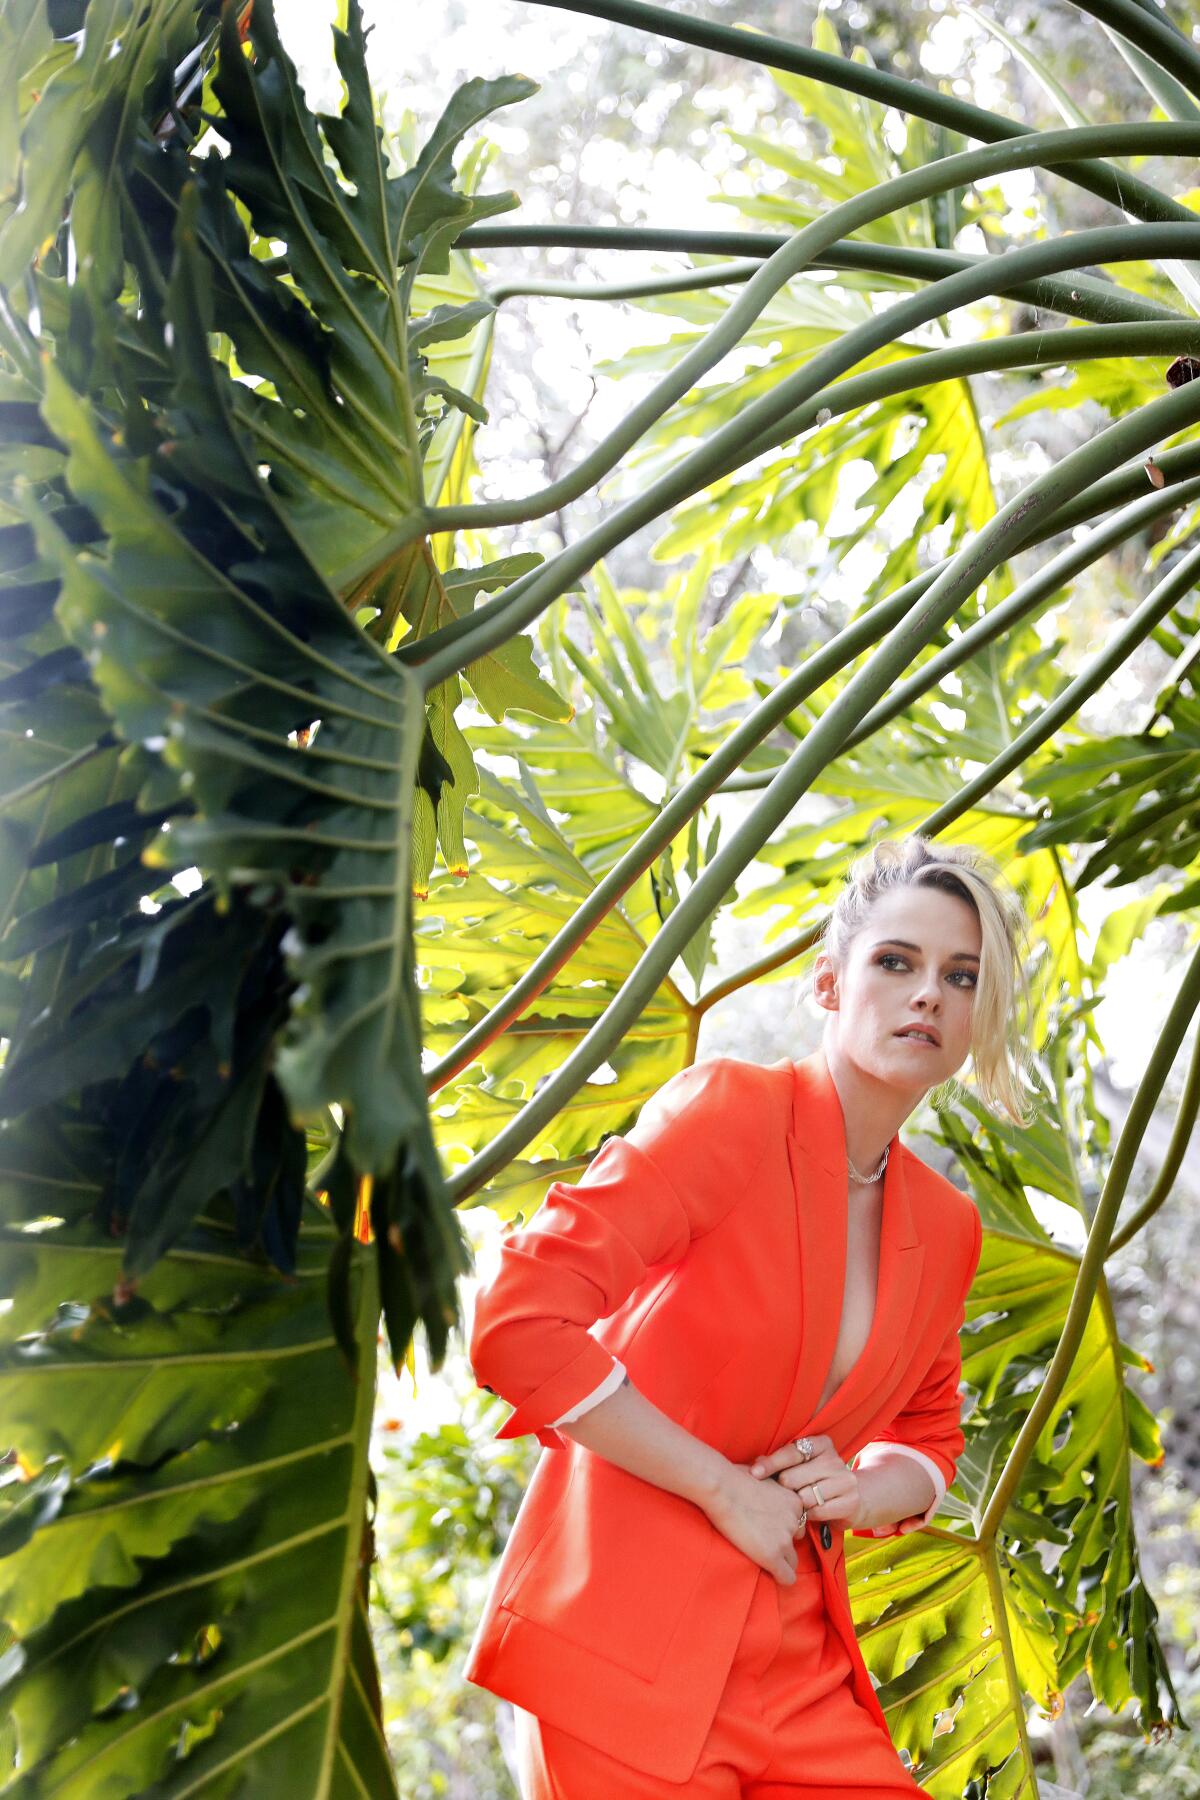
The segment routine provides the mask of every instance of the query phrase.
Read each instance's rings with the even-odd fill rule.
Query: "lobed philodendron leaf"
[[[165,112],[173,96],[175,67],[211,25],[216,8],[209,0],[96,0],[86,8],[79,33],[57,38],[51,35],[54,9],[41,0],[21,0],[5,9],[0,28],[0,151],[0,180],[12,186],[0,202],[0,288],[11,287],[59,232],[68,202],[76,256],[103,300],[114,299],[122,286],[121,165],[131,152],[146,107]]]
[[[1153,728],[1138,735],[1080,737],[1062,746],[1047,764],[1028,778],[1029,791],[1050,801],[1052,809],[1030,829],[1027,841],[1032,848],[1069,841],[1093,846],[1075,879],[1081,888],[1111,869],[1117,883],[1131,882],[1161,868],[1186,870],[1190,881],[1162,911],[1194,904],[1200,836],[1197,826],[1197,784],[1200,779],[1200,702],[1177,693]]]
[[[471,748],[456,717],[465,681],[484,710],[499,724],[511,709],[553,720],[569,719],[573,708],[537,672],[528,638],[518,636],[502,644],[429,692],[426,698],[430,742],[453,776],[437,785],[422,781],[415,795],[413,891],[425,898],[437,846],[451,875],[464,876],[468,871],[468,856],[463,836],[463,814],[479,783]],[[352,604],[380,607],[380,621],[371,634],[392,644],[420,639],[472,612],[478,595],[494,593],[538,565],[542,559],[535,553],[514,555],[475,569],[439,568],[428,540],[422,537],[388,558],[379,574],[361,583],[351,596]]]
[[[1078,1263],[1043,1238],[1018,1239],[1010,1229],[986,1231],[964,1339],[964,1382],[978,1397],[956,1483],[944,1506],[948,1529],[869,1543],[854,1539],[847,1551],[847,1570],[859,1638],[897,1747],[907,1751],[923,1788],[939,1800],[958,1800],[965,1791],[1036,1797],[1038,1791],[1026,1728],[1027,1702],[1054,1717],[1070,1680],[1085,1672],[1097,1697],[1117,1712],[1133,1698],[1144,1730],[1161,1719],[1163,1699],[1175,1696],[1153,1629],[1155,1610],[1140,1577],[1130,1507],[1129,1452],[1154,1462],[1162,1456],[1153,1419],[1123,1382],[1124,1350],[1115,1335],[1106,1296],[1097,1299],[1075,1369],[996,1537],[977,1535],[985,1503],[1030,1402],[1030,1372],[1048,1363],[1061,1333]]]
[[[244,1261],[219,1229],[157,1263],[135,1297],[112,1298],[121,1247],[104,1243],[86,1221],[0,1234],[12,1305],[0,1324],[0,1435],[15,1455],[23,1480],[8,1486],[0,1526],[0,1610],[17,1637],[0,1661],[6,1715],[21,1755],[4,1791],[23,1800],[94,1800],[98,1794],[285,1794],[303,1800],[346,1794],[395,1795],[366,1620],[367,1487],[378,1298],[372,1257],[359,1250],[348,1281],[357,1367],[352,1373],[329,1328],[324,1279],[330,1229],[312,1209],[291,1283]],[[27,1139],[6,1157],[6,1197],[41,1179],[45,1159]]]
[[[444,1193],[426,1110],[410,932],[413,789],[421,776],[426,717],[416,677],[360,631],[304,552],[232,419],[229,375],[208,355],[206,270],[189,229],[193,194],[184,193],[177,264],[163,310],[175,377],[163,414],[172,433],[156,456],[131,457],[109,434],[91,404],[49,370],[45,416],[66,450],[69,487],[106,533],[103,549],[78,554],[47,507],[37,513],[38,539],[63,580],[56,616],[84,655],[106,710],[124,737],[159,752],[194,811],[166,824],[141,860],[166,872],[195,861],[229,889],[249,890],[277,919],[291,987],[258,1007],[267,1034],[244,1065],[262,1072],[268,1058],[296,1120],[320,1119],[331,1102],[344,1110],[347,1152],[359,1172],[373,1174],[383,1297],[398,1357],[421,1317],[440,1356],[467,1253]],[[139,1232],[139,1269],[185,1226],[204,1189],[147,1160],[156,1227]],[[5,1072],[6,1085],[36,1079],[60,1092],[78,1063],[79,1027],[59,1011],[52,1040],[19,1047]],[[227,1115],[228,1151],[212,1167],[250,1173],[253,1105]],[[153,992],[139,987],[125,1005],[130,1054],[150,1041]],[[219,1051],[194,1074],[217,1095],[234,1059]],[[191,1003],[209,1006],[221,986],[210,977]],[[204,1135],[184,1131],[197,1157],[204,1151]],[[97,1007],[93,1030],[103,1034],[107,1012]]]
[[[513,195],[469,192],[479,170],[474,158],[461,184],[452,163],[464,135],[497,109],[535,91],[524,77],[468,82],[455,94],[410,169],[395,171],[376,120],[360,8],[348,6],[346,30],[333,33],[345,97],[339,113],[313,115],[277,30],[269,0],[254,7],[245,54],[232,10],[225,13],[215,91],[229,154],[200,157],[143,143],[128,185],[130,215],[136,214],[135,253],[150,294],[171,259],[185,191],[196,247],[211,271],[212,321],[229,343],[231,413],[247,433],[279,507],[325,579],[344,587],[350,607],[380,609],[369,635],[393,649],[402,614],[420,631],[434,630],[458,610],[422,534],[426,485],[441,486],[455,460],[452,421],[481,422],[486,357],[471,355],[462,368],[470,392],[448,378],[459,366],[443,353],[489,329],[495,308],[464,275],[463,257],[448,246],[464,227],[517,204]],[[425,891],[437,849],[452,872],[465,868],[461,815],[476,782],[472,759],[456,715],[463,693],[457,676],[427,696],[425,762],[414,808],[412,886]],[[519,637],[464,673],[487,710],[527,707],[556,718],[570,710],[536,675],[528,643]],[[502,574],[480,570],[476,590],[503,586]],[[458,606],[471,603],[464,576]]]
[[[241,404],[284,505],[317,564],[329,578],[350,567],[359,576],[376,565],[373,547],[421,529],[424,456],[447,409],[486,418],[477,397],[455,387],[429,366],[429,349],[471,331],[493,308],[480,298],[432,308],[414,325],[409,317],[417,278],[448,272],[450,244],[464,228],[517,204],[513,194],[474,195],[457,187],[452,159],[464,135],[497,109],[537,91],[524,76],[469,81],[455,93],[411,169],[391,171],[366,68],[365,33],[357,0],[348,7],[346,30],[333,33],[346,99],[337,115],[311,114],[267,0],[256,0],[249,30],[250,58],[240,52],[232,10],[226,9],[216,87],[229,153],[213,160],[211,212],[200,228],[211,254],[234,233],[222,187],[244,207],[257,238],[283,246],[268,281],[278,308],[287,307],[290,288],[308,316],[307,342],[295,349],[255,303],[264,274],[245,271],[248,246],[217,283],[217,320],[229,332],[242,369],[265,379],[247,386]]]
[[[1051,1238],[1030,1207],[1029,1192],[1049,1193],[1062,1204],[1081,1206],[1078,1170],[1051,1092],[1045,1092],[1037,1139],[996,1124],[973,1102],[974,1119],[949,1107],[932,1114],[932,1128],[959,1156],[984,1220],[983,1250],[968,1302],[962,1339],[967,1443],[934,1533],[847,1543],[847,1570],[859,1636],[896,1744],[908,1752],[924,1789],[941,1800],[985,1792],[1036,1798],[1038,1788],[1026,1726],[1027,1703],[1054,1717],[1068,1684],[1083,1673],[1097,1698],[1115,1712],[1133,1702],[1143,1731],[1178,1715],[1178,1706],[1154,1628],[1155,1609],[1140,1575],[1131,1509],[1131,1457],[1157,1464],[1163,1456],[1156,1421],[1126,1381],[1126,1367],[1145,1365],[1118,1337],[1105,1285],[1095,1296],[1076,1360],[997,1528],[984,1526],[989,1500],[1063,1330],[1079,1268],[1079,1251]]]
[[[502,1000],[532,960],[592,894],[597,881],[542,803],[527,771],[523,788],[483,770],[480,791],[467,813],[466,831],[479,856],[467,881],[436,880],[418,916],[416,947],[421,969],[426,1044],[436,1052],[451,1052],[462,1033]],[[477,1054],[468,1072],[437,1091],[433,1127],[443,1154],[450,1162],[482,1150],[578,1044],[628,977],[645,948],[645,939],[619,904],[611,909],[521,1015]],[[674,982],[667,978],[595,1079],[586,1082],[529,1145],[521,1161],[509,1164],[477,1197],[506,1216],[534,1211],[554,1176],[585,1167],[606,1134],[626,1129],[653,1092],[689,1059],[689,1010]]]

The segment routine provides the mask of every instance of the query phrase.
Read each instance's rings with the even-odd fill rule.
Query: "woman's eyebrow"
[[[891,944],[920,953],[921,946],[906,940],[894,939],[877,940],[873,947],[880,947]],[[979,962],[979,957],[973,953],[958,952],[953,954],[950,960],[959,960]]]

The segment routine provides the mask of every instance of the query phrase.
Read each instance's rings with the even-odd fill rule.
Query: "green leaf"
[[[2,63],[2,133],[12,143],[15,119],[22,119],[17,204],[0,225],[0,286],[10,287],[59,231],[68,194],[72,196],[71,223],[78,259],[102,299],[114,298],[123,283],[118,171],[142,122],[143,108],[164,110],[171,97],[173,69],[206,34],[197,21],[198,0],[95,0],[87,9],[78,43],[55,44],[26,0],[9,17],[6,49],[16,58]],[[38,96],[25,110],[32,89]]]
[[[327,1228],[312,1222],[291,1284],[238,1258],[222,1235],[158,1262],[134,1301],[111,1296],[120,1252],[86,1228],[2,1233],[13,1301],[2,1340],[3,1433],[23,1472],[0,1530],[0,1595],[20,1642],[8,1657],[6,1697],[21,1763],[13,1793],[87,1800],[101,1792],[185,1791],[191,1784],[315,1796],[341,1790],[394,1794],[366,1620],[362,1570],[377,1308],[371,1257],[360,1251],[352,1276],[359,1371],[352,1375],[328,1331],[323,1283]],[[39,1179],[36,1166],[7,1177]]]

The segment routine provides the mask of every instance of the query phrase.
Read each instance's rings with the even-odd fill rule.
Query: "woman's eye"
[[[963,985],[971,989],[977,987],[977,975],[972,971],[963,969],[952,971],[951,975],[957,985]],[[884,952],[878,960],[880,966],[891,968],[894,964],[906,970],[908,966],[907,959],[898,953]]]

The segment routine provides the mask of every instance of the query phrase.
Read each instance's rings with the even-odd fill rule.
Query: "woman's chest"
[[[822,1388],[819,1405],[823,1406],[850,1373],[867,1344],[876,1312],[880,1253],[880,1232],[882,1216],[882,1183],[875,1194],[851,1194],[847,1212],[845,1264],[839,1323],[833,1356]]]

